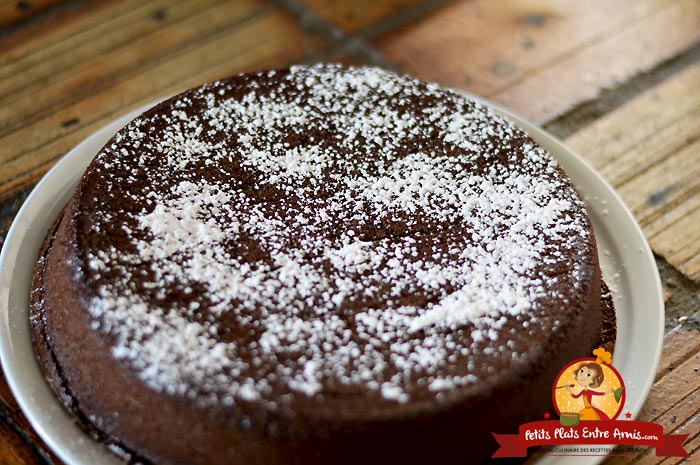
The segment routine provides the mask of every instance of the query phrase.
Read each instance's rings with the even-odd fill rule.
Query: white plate
[[[35,188],[15,218],[0,256],[0,359],[6,377],[15,397],[27,418],[51,449],[69,465],[95,464],[114,465],[122,463],[103,446],[93,440],[75,425],[67,412],[63,409],[43,378],[31,342],[29,322],[29,296],[33,267],[43,240],[52,223],[67,202],[84,170],[95,155],[111,136],[143,110],[139,110],[119,118],[95,133],[73,149],[50,170]],[[652,384],[661,352],[664,324],[664,310],[661,285],[653,256],[638,225],[619,197],[588,165],[548,134],[519,118],[509,115],[559,161],[586,199],[596,233],[604,278],[613,290],[618,322],[618,332],[613,364],[623,376],[627,390],[625,410],[637,415]],[[592,465],[601,461],[601,457],[550,457],[538,461],[539,465],[569,464]]]

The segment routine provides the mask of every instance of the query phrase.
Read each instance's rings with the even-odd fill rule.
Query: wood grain
[[[700,4],[695,0],[687,0],[675,4],[637,22],[627,24],[621,29],[594,41],[583,48],[536,71],[504,90],[493,93],[490,97],[507,107],[525,111],[530,119],[538,123],[543,123],[558,115],[562,114],[583,102],[595,100],[604,89],[612,88],[632,77],[651,69],[697,43],[700,38]],[[635,58],[632,60],[622,60],[623,56]]]
[[[684,448],[689,452],[693,452],[692,440],[700,431],[700,385],[698,371],[700,367],[700,354],[697,349],[700,344],[700,331],[679,326],[665,335],[663,349],[656,380],[638,419],[642,421],[656,422],[662,425],[664,434],[676,434],[691,433],[690,437]],[[623,457],[611,457],[604,461],[604,465],[657,464],[663,459],[655,455],[653,448],[644,448],[643,452]],[[691,350],[682,349],[690,343]],[[675,459],[670,463],[676,463]]]
[[[7,105],[0,109],[0,135],[6,134],[15,125],[26,125],[54,112],[58,108],[124,80],[155,65],[160,61],[193,47],[215,35],[260,14],[263,7],[252,2],[236,2],[219,5],[196,1],[179,3],[166,9],[167,2],[159,2],[125,11],[120,15],[115,11],[104,12],[111,19],[106,24],[103,18],[91,18],[98,23],[93,27],[86,26],[67,40],[52,42],[55,46],[48,49],[20,51],[19,59],[9,60],[5,68],[8,78],[0,81],[0,96]],[[150,19],[158,10],[167,15],[168,22],[162,26]],[[39,108],[33,103],[38,93],[45,95]],[[11,78],[22,74],[22,81]]]
[[[56,465],[62,464],[44,443],[25,418],[12,394],[2,371],[0,369],[0,464],[11,463],[46,463],[39,459],[38,455],[32,448],[39,451]],[[7,427],[8,435],[12,436],[8,442],[3,442],[3,426]],[[26,462],[13,462],[7,457],[13,457],[17,455]],[[17,431],[23,433],[18,435]]]
[[[13,396],[10,389],[6,379],[0,367],[0,401],[3,405],[9,414],[16,414],[19,410],[19,406]]]
[[[688,330],[680,326],[674,329],[667,334],[664,340],[664,349],[660,359],[655,382],[676,369],[681,364],[696,354],[700,352],[700,334],[696,331]]]
[[[31,450],[30,446],[26,443],[20,435],[19,435],[0,419],[0,450],[2,453],[0,460],[3,465],[40,465],[41,462],[35,453]]]
[[[700,280],[700,159],[700,66],[696,64],[638,96],[624,105],[567,138],[566,143],[583,156],[616,188],[641,225],[654,251],[662,256],[677,269],[696,282]]]
[[[0,154],[0,200],[33,183],[60,157],[81,140],[115,117],[156,99],[208,81],[239,72],[282,65],[320,47],[321,42],[304,33],[286,14],[255,1],[246,0],[237,2],[223,2],[204,8],[209,2],[199,2],[203,10],[194,15],[183,2],[166,10],[173,24],[152,28],[152,15],[161,10],[162,2],[151,2],[148,8],[138,1],[113,4],[94,11],[94,16],[81,17],[79,27],[73,23],[47,32],[56,47],[49,56],[32,41],[23,52],[12,51],[0,56],[0,70],[7,64],[14,67],[12,72],[0,80],[0,92],[5,91],[0,118],[3,150]],[[20,89],[7,90],[17,85],[17,76],[19,72],[26,80]],[[54,65],[60,72],[49,73]],[[35,98],[41,87],[42,99]],[[134,9],[124,7],[131,2]],[[72,48],[79,49],[74,56]]]
[[[15,0],[13,1],[6,1],[0,2],[0,28],[4,28],[16,24],[56,5],[63,3],[64,0]]]
[[[363,28],[367,27],[403,10],[424,2],[424,0],[366,0],[346,1],[324,0],[298,0],[298,2],[322,19],[336,27],[346,34],[352,34]]]
[[[396,32],[374,41],[389,60],[411,74],[491,98],[537,123],[548,121],[582,103],[597,97],[602,91],[647,70],[696,44],[700,39],[700,3],[694,0],[593,1],[583,2],[568,0],[545,2],[531,0],[491,2],[484,0],[459,2],[443,9],[417,25]]]

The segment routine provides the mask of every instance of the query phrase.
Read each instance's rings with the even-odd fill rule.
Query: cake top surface
[[[377,69],[320,65],[241,76],[208,84],[170,99],[132,121],[99,153],[80,186],[77,240],[81,279],[87,281],[92,327],[110,341],[112,352],[152,388],[212,406],[258,401],[272,409],[299,401],[360,398],[392,404],[436,398],[489,379],[498,370],[517,366],[567,318],[567,303],[577,299],[587,272],[584,265],[592,253],[590,225],[576,192],[550,156],[510,122],[484,106],[439,87]]]

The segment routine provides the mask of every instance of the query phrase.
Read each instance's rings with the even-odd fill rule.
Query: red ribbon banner
[[[655,447],[657,456],[689,457],[689,455],[682,447],[683,442],[687,439],[688,434],[678,435],[664,435],[662,426],[655,423],[636,421],[603,420],[595,421],[582,421],[576,426],[562,426],[558,420],[548,420],[527,423],[520,426],[518,434],[505,435],[492,433],[501,447],[492,456],[493,458],[510,457],[524,457],[527,453],[527,448],[544,445],[574,445],[578,444],[597,445],[634,445]]]

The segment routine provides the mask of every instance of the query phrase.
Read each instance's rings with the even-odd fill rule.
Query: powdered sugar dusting
[[[273,408],[277,403],[332,394],[375,395],[388,402],[406,403],[414,396],[434,395],[476,382],[489,371],[472,365],[474,355],[487,353],[517,364],[518,348],[505,345],[509,320],[526,325],[540,318],[539,303],[547,299],[565,303],[568,297],[552,289],[557,280],[576,281],[579,270],[564,257],[591,241],[581,203],[550,157],[508,121],[456,94],[373,68],[343,68],[326,65],[294,68],[288,73],[261,73],[254,79],[210,84],[170,101],[170,111],[134,120],[100,155],[96,173],[111,200],[92,221],[89,233],[97,235],[113,226],[115,216],[124,220],[119,234],[130,246],[121,248],[103,238],[87,252],[86,262],[96,294],[89,305],[95,328],[114,337],[113,356],[128,363],[154,389],[212,404],[261,401]],[[133,193],[114,186],[119,171],[127,184],[148,173],[159,181]]]

